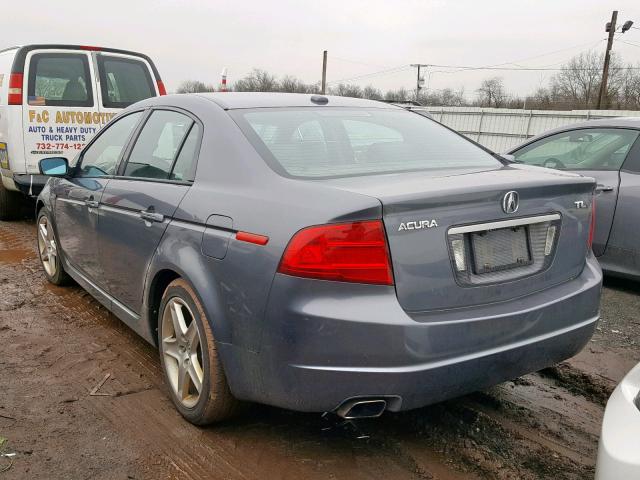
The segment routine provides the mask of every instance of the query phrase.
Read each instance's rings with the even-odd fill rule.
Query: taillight
[[[596,206],[595,195],[592,199],[591,208],[591,216],[589,229],[588,244],[588,249],[592,248],[593,241],[595,228],[595,216]]]
[[[157,86],[159,93],[160,96],[168,95],[167,94],[164,84],[162,80],[157,80]]]
[[[8,105],[22,105],[23,95],[23,73],[11,73],[9,78],[8,99]]]
[[[323,225],[306,228],[296,233],[290,241],[279,264],[278,272],[289,275],[317,279],[373,284],[394,285],[388,246],[382,220]]]

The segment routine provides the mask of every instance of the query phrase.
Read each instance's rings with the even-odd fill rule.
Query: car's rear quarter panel
[[[152,262],[147,278],[147,290],[157,272],[174,267],[190,281],[200,295],[213,327],[216,340],[252,351],[259,351],[261,342],[264,316],[271,285],[284,249],[293,235],[299,230],[310,225],[342,221],[381,218],[381,203],[370,196],[336,190],[309,182],[287,179],[279,176],[265,164],[226,112],[213,104],[204,109],[202,103],[185,99],[183,105],[203,121],[204,132],[195,182],[180,204]],[[205,228],[217,229],[205,224],[212,214],[231,219],[231,232],[244,231],[269,236],[269,242],[264,246],[238,241],[233,234],[229,236],[224,259],[203,255],[202,244]],[[222,236],[230,230],[223,226],[218,232]]]

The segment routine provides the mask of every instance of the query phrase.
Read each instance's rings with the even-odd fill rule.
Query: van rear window
[[[28,104],[35,106],[54,106],[93,107],[93,95],[87,55],[81,54],[53,53],[39,53],[32,56],[29,65],[28,88]]]
[[[98,60],[103,106],[109,108],[124,108],[140,100],[156,96],[154,85],[147,65],[141,61],[128,58],[99,55]]]

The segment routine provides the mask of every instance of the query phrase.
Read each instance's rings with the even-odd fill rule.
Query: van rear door
[[[98,99],[96,89],[94,66],[90,52],[86,50],[60,49],[36,49],[29,51],[25,60],[26,101],[23,105],[23,119],[25,172],[33,174],[39,173],[38,163],[40,159],[53,156],[66,157],[71,161],[92,137],[105,120],[98,111]]]
[[[145,57],[136,55],[105,51],[94,52],[95,66],[97,73],[99,111],[104,115],[111,117],[132,104],[144,99],[157,96],[166,93],[152,63]]]

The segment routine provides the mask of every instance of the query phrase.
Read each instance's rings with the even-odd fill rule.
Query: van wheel
[[[239,402],[233,397],[216,350],[213,334],[199,299],[189,284],[184,279],[177,279],[170,283],[163,295],[159,313],[158,330],[161,362],[173,403],[186,420],[196,425],[204,425],[223,420],[233,415],[237,409]]]
[[[71,279],[64,269],[60,256],[60,250],[53,227],[47,214],[46,208],[42,208],[39,212],[37,218],[37,240],[39,257],[46,277],[49,282],[56,285],[66,285],[70,283]]]
[[[23,203],[23,199],[20,193],[8,190],[4,185],[0,178],[0,220],[13,220],[19,217],[22,210]]]

